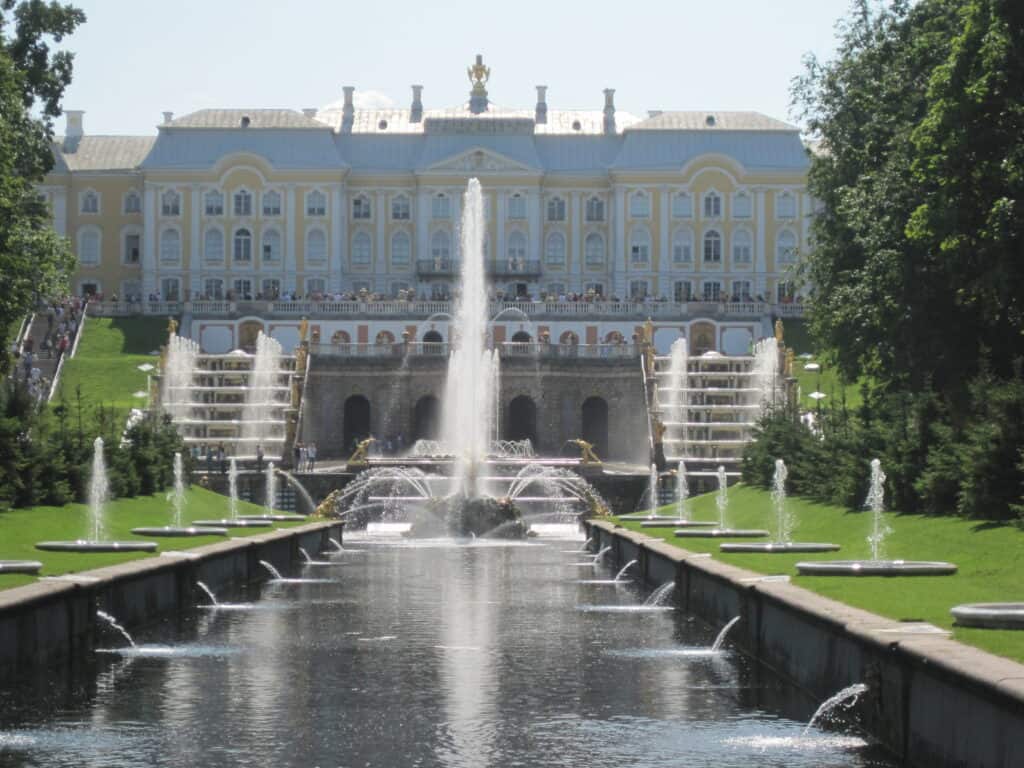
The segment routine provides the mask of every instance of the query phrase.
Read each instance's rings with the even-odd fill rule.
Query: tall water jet
[[[789,473],[783,459],[776,459],[771,496],[776,519],[776,542],[780,544],[787,544],[791,542],[792,528],[792,522],[788,513],[786,502],[786,491],[785,484]]]
[[[109,481],[105,464],[104,449],[104,443],[101,437],[97,437],[94,442],[94,451],[88,492],[89,500],[90,528],[92,541],[101,541],[104,523],[104,509],[109,497]]]
[[[689,490],[686,475],[686,469],[684,461],[680,460],[677,466],[676,480],[677,488],[677,515],[680,520],[686,520],[686,502],[689,494]]]
[[[245,455],[254,454],[258,445],[269,445],[279,452],[282,443],[270,440],[283,425],[273,417],[280,404],[277,399],[278,383],[282,353],[282,348],[279,342],[261,331],[257,336],[256,352],[246,394],[246,407],[243,413],[242,434]]]
[[[192,378],[197,356],[200,351],[199,345],[191,339],[174,334],[169,336],[163,370],[162,383],[162,401],[164,409],[173,418],[178,419],[187,417],[192,400]]]
[[[673,342],[670,351],[670,370],[669,383],[671,405],[669,410],[670,420],[681,424],[687,420],[687,407],[689,400],[688,383],[688,344],[685,337],[680,337]],[[684,423],[680,433],[685,441],[687,429]]]
[[[655,464],[651,464],[649,474],[649,486],[648,490],[649,500],[649,517],[653,518],[657,516],[658,500],[658,472]]]
[[[720,465],[717,469],[716,476],[718,487],[716,498],[716,504],[719,515],[719,523],[720,529],[727,529],[728,491],[728,486],[726,473],[724,465]]]
[[[761,340],[754,346],[754,386],[759,392],[759,403],[761,407],[761,412],[764,413],[773,408],[780,402],[779,391],[781,383],[779,373],[779,347],[777,339],[773,336]]]
[[[277,484],[276,479],[275,466],[273,462],[269,462],[265,472],[265,493],[264,504],[267,514],[273,514],[277,493]]]
[[[237,486],[238,476],[238,469],[236,459],[232,457],[229,464],[229,472],[228,476],[229,482],[229,518],[233,520],[238,519],[238,490]]]
[[[172,502],[174,513],[174,523],[175,527],[181,527],[185,500],[184,475],[182,456],[180,452],[175,452],[173,463],[174,487],[172,498]]]
[[[443,441],[455,451],[457,457],[453,490],[470,499],[479,498],[481,491],[478,478],[478,466],[487,453],[495,427],[495,385],[496,353],[486,348],[488,304],[483,248],[485,225],[483,213],[483,197],[479,181],[473,177],[469,182],[464,199],[462,222],[462,263],[460,292],[455,321],[457,344],[450,355],[443,413]]]
[[[727,527],[728,496],[728,483],[726,471],[724,465],[719,465],[716,472],[717,491],[715,500],[719,518],[717,523],[704,524],[715,526],[701,530],[693,527],[699,524],[689,523],[687,527],[676,530],[673,535],[682,538],[760,538],[768,535],[767,530],[755,529],[731,529]],[[727,545],[722,545],[724,550]]]
[[[872,530],[867,540],[871,548],[871,560],[876,563],[884,557],[883,541],[891,529],[884,523],[884,484],[886,477],[881,468],[880,460],[876,458],[871,461],[871,471],[869,491],[864,505],[872,513]]]

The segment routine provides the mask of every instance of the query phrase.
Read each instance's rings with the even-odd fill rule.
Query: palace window
[[[318,190],[314,190],[309,193],[306,198],[306,215],[313,217],[326,216],[326,195]]]
[[[265,299],[275,299],[280,296],[280,280],[276,278],[266,278],[261,281],[261,293]]]
[[[650,261],[650,235],[646,228],[641,227],[633,230],[630,243],[630,259],[633,266],[647,266]]]
[[[204,295],[212,300],[222,300],[224,297],[224,281],[220,278],[207,278],[204,282]]]
[[[233,195],[233,212],[235,216],[242,217],[247,217],[252,215],[252,207],[253,197],[251,193],[246,190],[240,190]]]
[[[181,295],[180,288],[181,282],[179,278],[175,277],[168,277],[161,280],[162,297],[164,301],[171,302],[179,301]]]
[[[715,230],[710,230],[704,235],[703,246],[703,262],[709,264],[720,264],[722,260],[722,236]]]
[[[282,241],[280,233],[275,229],[268,229],[263,233],[262,240],[262,259],[264,263],[277,263],[281,261]]]
[[[211,262],[215,263],[222,262],[224,257],[224,236],[222,230],[215,228],[211,228],[205,231],[204,240],[204,258],[206,262]]]
[[[122,260],[125,265],[137,265],[140,263],[141,249],[141,235],[137,232],[129,232],[124,235],[124,248]]]
[[[87,227],[80,230],[78,238],[78,257],[80,264],[87,266],[94,266],[100,264],[101,252],[101,232],[95,227]]]
[[[511,265],[523,263],[526,257],[527,243],[526,238],[522,232],[516,231],[510,234],[507,243],[507,257]]]
[[[451,254],[451,239],[449,233],[445,230],[436,230],[431,237],[431,257],[436,260],[439,259],[448,259]]]
[[[352,218],[358,220],[369,220],[372,213],[370,199],[364,195],[357,195],[352,202]]]
[[[778,234],[777,239],[776,250],[777,260],[779,264],[791,264],[796,261],[797,243],[797,239],[793,232],[787,230],[783,230]]]
[[[709,302],[717,302],[721,300],[722,286],[719,281],[705,281],[703,284],[703,300]]]
[[[353,237],[351,258],[354,265],[370,265],[372,258],[372,242],[369,234],[365,232],[359,232]]]
[[[180,194],[173,190],[166,190],[161,197],[161,215],[169,217],[179,216],[181,211],[181,198]]]
[[[324,230],[318,228],[314,228],[309,230],[306,237],[305,252],[305,261],[310,264],[321,265],[327,261],[327,239]]]
[[[672,249],[672,257],[673,263],[678,265],[685,264],[691,264],[693,260],[693,233],[690,228],[685,227],[676,230],[673,236]]]
[[[160,261],[165,264],[176,264],[180,262],[181,256],[181,237],[179,232],[175,229],[168,228],[163,230],[160,235],[159,245]]]
[[[547,220],[553,222],[560,222],[566,220],[566,203],[564,199],[559,197],[548,199],[547,206]]]
[[[547,295],[557,299],[564,296],[566,292],[565,285],[564,283],[550,283],[547,288]]]
[[[783,192],[776,196],[776,218],[783,219],[791,219],[796,217],[796,198],[791,192]]]
[[[732,249],[733,259],[733,264],[738,265],[749,265],[752,260],[752,238],[750,232],[743,229],[734,232]]]
[[[794,299],[796,292],[796,287],[794,282],[790,281],[780,281],[777,285],[777,299],[778,303],[789,303]]]
[[[587,222],[603,222],[605,219],[605,205],[603,200],[597,197],[592,197],[587,200],[585,216]]]
[[[545,257],[547,265],[562,266],[565,264],[566,250],[566,244],[565,237],[560,233],[555,232],[549,235],[546,242]]]
[[[306,283],[306,290],[308,295],[323,295],[326,291],[326,281],[322,278],[307,278]]]
[[[247,229],[243,228],[235,231],[233,242],[233,261],[241,263],[251,263],[252,259],[252,237],[251,232]]]
[[[733,301],[752,302],[751,282],[746,280],[736,280],[732,282],[732,294],[731,298]]]
[[[410,199],[404,195],[399,195],[392,200],[391,207],[391,216],[393,220],[402,221],[410,220],[411,216]]]
[[[221,192],[214,190],[206,193],[204,197],[204,208],[206,216],[219,216],[224,214],[224,198]]]
[[[630,216],[634,218],[649,218],[650,214],[650,198],[644,191],[639,191],[632,194],[630,198]]]
[[[276,191],[271,190],[263,194],[262,201],[262,212],[263,216],[272,217],[280,216],[282,212],[282,206],[281,195]]]
[[[99,196],[94,190],[87,190],[81,195],[80,202],[80,212],[83,214],[95,214],[99,213]]]
[[[647,280],[632,280],[629,285],[629,296],[631,300],[638,301],[642,301],[647,297],[649,289],[649,284]]]
[[[391,245],[391,261],[393,266],[403,267],[409,264],[411,256],[411,240],[408,234],[404,232],[397,232],[392,236]]]
[[[605,245],[603,237],[597,233],[591,233],[586,237],[585,244],[585,258],[586,264],[590,267],[604,267],[606,258],[605,251]]]
[[[236,299],[251,300],[252,298],[252,280],[248,278],[236,278],[233,282],[233,289]]]
[[[137,214],[141,212],[141,197],[136,191],[132,190],[125,195],[123,202],[123,212],[126,214]]]
[[[446,220],[451,218],[451,201],[448,195],[443,193],[439,193],[432,198],[431,207],[432,218],[436,220]]]
[[[673,218],[690,219],[693,215],[693,205],[692,196],[687,192],[677,192],[672,199],[672,214]]]
[[[745,192],[738,192],[734,197],[733,201],[732,214],[733,218],[738,219],[750,219],[752,215],[752,203],[750,195]]]
[[[595,282],[591,283],[586,283],[584,287],[585,292],[593,295],[599,298],[603,297],[604,293],[604,284],[599,282]]]
[[[508,199],[508,218],[512,220],[526,220],[526,202],[525,197],[519,193],[515,193]]]
[[[675,281],[673,284],[673,301],[682,303],[691,301],[693,297],[693,287],[691,281],[686,280],[684,281]]]
[[[703,217],[707,219],[714,219],[721,218],[722,214],[721,197],[716,191],[710,191],[703,197]]]

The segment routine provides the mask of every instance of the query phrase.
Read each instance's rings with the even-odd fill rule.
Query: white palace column
[[[330,290],[340,292],[343,286],[343,256],[345,252],[346,222],[345,190],[342,183],[338,182],[330,185],[331,203],[331,242],[330,257],[327,282]]]
[[[571,266],[569,270],[572,276],[570,283],[566,289],[574,292],[583,292],[582,277],[581,231],[583,226],[581,212],[581,200],[583,193],[579,191],[574,191],[570,193],[570,208],[571,246],[570,254]]]
[[[622,298],[627,297],[626,254],[626,218],[625,189],[617,185],[613,187],[614,203],[611,215],[612,237],[612,277],[610,292]]]
[[[529,231],[529,250],[528,259],[538,260],[542,259],[541,240],[542,231],[541,222],[541,194],[539,188],[527,191],[527,211]]]
[[[156,266],[156,222],[157,186],[146,181],[144,190],[143,213],[144,223],[143,230],[143,253],[142,262],[143,294],[145,299],[155,291],[157,283]]]
[[[201,237],[200,229],[201,197],[199,185],[194,183],[190,187],[191,210],[190,233],[190,244],[188,256],[188,271],[186,276],[189,287],[190,296],[194,298],[202,293],[201,274],[202,263],[200,247]]]
[[[387,198],[385,192],[377,191],[375,198],[376,230],[375,239],[376,243],[374,265],[374,291],[385,293],[387,289],[387,281],[390,244],[386,240],[386,214]]]
[[[672,299],[670,269],[671,265],[670,236],[670,193],[668,187],[659,187],[659,198],[660,202],[659,209],[659,266],[657,274],[657,291],[652,285],[652,292],[655,297],[665,296]]]
[[[294,184],[287,184],[285,195],[285,217],[283,238],[285,271],[282,291],[294,291],[305,294],[304,289],[297,285],[296,228],[296,192]]]
[[[759,294],[767,299],[766,268],[766,245],[765,196],[765,192],[762,188],[755,191],[756,211],[755,227],[756,231],[756,252],[753,288],[755,296]]]

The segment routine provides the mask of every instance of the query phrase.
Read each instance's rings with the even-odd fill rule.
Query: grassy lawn
[[[160,545],[156,553],[102,553],[92,554],[45,552],[35,549],[35,543],[46,540],[71,540],[90,536],[87,505],[71,504],[63,507],[40,507],[12,510],[0,513],[0,559],[25,559],[41,561],[44,565],[41,575],[57,575],[77,572],[147,557],[159,556],[160,551],[185,549],[225,540],[222,536],[153,539]],[[104,538],[122,540],[146,540],[130,533],[132,528],[170,525],[173,515],[170,500],[163,494],[112,501],[107,507]],[[188,492],[183,517],[185,521],[226,518],[229,513],[227,497],[194,485]],[[36,581],[34,576],[11,574],[0,576],[0,590]],[[260,514],[265,511],[263,507],[239,499],[238,514]],[[229,536],[236,537],[267,533],[271,528],[230,529]],[[274,523],[274,527],[291,527],[301,523]]]
[[[622,526],[664,539],[693,552],[711,552],[716,559],[764,574],[789,574],[793,583],[830,598],[898,620],[922,620],[953,631],[953,637],[963,642],[1024,663],[1024,631],[954,628],[949,608],[964,602],[1024,601],[1024,532],[1014,526],[952,518],[886,513],[892,532],[885,541],[885,557],[898,559],[943,560],[958,564],[958,573],[951,576],[925,577],[809,577],[796,575],[795,562],[804,560],[865,559],[871,554],[867,540],[871,522],[869,514],[792,498],[787,503],[796,521],[793,540],[829,542],[841,545],[841,552],[794,555],[720,554],[718,539],[675,539],[672,529],[642,529],[639,522],[622,522]],[[768,492],[740,485],[730,488],[729,525],[774,530],[774,517]],[[714,492],[690,499],[689,516],[696,520],[717,520]],[[666,515],[675,509],[665,508]]]
[[[150,354],[166,342],[167,319],[150,317],[100,318],[87,317],[81,340],[75,357],[67,361],[62,371],[57,398],[61,394],[73,405],[77,386],[81,386],[83,399],[90,410],[99,405],[112,406],[121,411],[147,405],[147,399],[134,397],[133,393],[147,390],[147,373],[137,369],[142,363],[158,366],[158,357]]]

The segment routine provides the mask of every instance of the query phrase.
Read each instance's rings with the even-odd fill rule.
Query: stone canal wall
[[[224,541],[184,551],[168,553],[0,591],[0,679],[65,659],[73,654],[94,648],[97,624],[96,609],[108,611],[129,629],[180,611],[207,599],[195,585],[197,581],[204,581],[215,593],[269,577],[258,561],[263,559],[285,574],[302,562],[300,546],[312,555],[331,549],[329,538],[342,539],[342,523],[320,522]]]
[[[592,551],[609,545],[616,568],[637,558],[639,575],[651,585],[674,580],[677,605],[719,627],[737,615],[743,617],[729,637],[743,651],[755,657],[821,701],[850,684],[865,682],[871,687],[862,707],[865,729],[912,768],[994,768],[1024,766],[1024,665],[967,646],[940,634],[921,634],[920,625],[901,623],[820,596],[802,588],[711,559],[605,521],[587,521]]]

